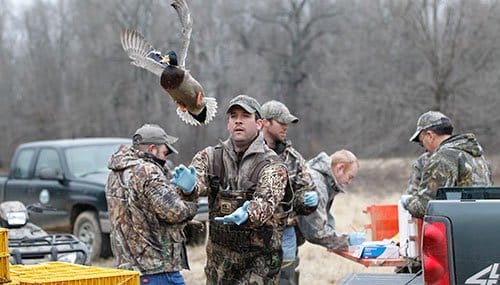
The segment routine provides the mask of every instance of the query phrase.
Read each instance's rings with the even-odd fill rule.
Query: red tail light
[[[430,222],[426,221],[423,226],[422,255],[424,279],[426,285],[449,285],[450,283],[448,257],[448,245],[446,229],[446,225],[441,222]]]

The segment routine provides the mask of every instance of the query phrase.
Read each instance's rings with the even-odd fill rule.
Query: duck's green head
[[[178,65],[177,56],[175,52],[171,50],[168,50],[163,57],[162,61],[160,62],[165,63],[166,63],[173,66],[177,66]]]

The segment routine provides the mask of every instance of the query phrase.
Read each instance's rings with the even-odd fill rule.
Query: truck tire
[[[103,239],[101,229],[97,217],[96,213],[93,211],[82,211],[77,217],[74,224],[73,230],[73,234],[81,241],[86,244],[89,249],[90,253],[91,261],[98,259],[101,255]]]

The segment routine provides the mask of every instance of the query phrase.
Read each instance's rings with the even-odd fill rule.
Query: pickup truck
[[[490,187],[457,187],[439,188],[436,199],[429,202],[427,210],[423,220],[421,252],[422,271],[408,274],[389,274],[351,273],[344,277],[339,284],[347,285],[376,284],[396,285],[401,284],[413,285],[424,284],[476,284],[481,285],[500,284],[500,251],[497,246],[500,240],[500,232],[498,228],[500,224],[500,186]]]
[[[111,255],[109,235],[111,229],[104,190],[105,185],[109,171],[107,163],[111,155],[123,144],[128,145],[132,143],[130,138],[80,138],[76,139],[51,140],[25,143],[18,146],[11,161],[10,172],[7,176],[0,176],[0,201],[20,201],[26,205],[41,205],[45,211],[30,213],[31,222],[50,232],[63,232],[72,233],[89,247],[92,261],[101,256],[106,257]],[[194,218],[205,222],[207,217],[207,205],[205,200],[200,199],[200,205],[198,215]],[[206,231],[198,223],[197,234],[201,231],[202,239]]]

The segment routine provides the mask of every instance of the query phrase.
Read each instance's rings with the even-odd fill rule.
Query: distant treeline
[[[320,151],[332,152],[347,147],[363,158],[416,155],[423,150],[408,142],[419,114],[430,109],[441,110],[452,118],[458,132],[473,131],[488,153],[500,153],[498,129],[500,122],[500,56],[500,9],[496,1],[382,0],[348,0],[188,1],[194,22],[191,44],[187,59],[187,66],[204,87],[207,96],[217,97],[219,112],[214,122],[202,127],[191,127],[181,122],[175,113],[176,106],[159,87],[158,79],[153,74],[130,65],[119,39],[120,31],[125,28],[138,29],[159,51],[179,50],[181,28],[176,13],[167,0],[34,0],[30,1],[0,0],[0,126],[2,141],[0,145],[0,167],[7,165],[16,146],[25,141],[60,138],[104,136],[131,136],[132,132],[145,122],[159,123],[171,134],[180,138],[178,145],[180,154],[173,158],[176,163],[188,163],[196,151],[227,137],[225,109],[231,97],[244,93],[254,96],[261,102],[272,99],[282,100],[301,121],[288,131],[296,147],[308,159]]]

